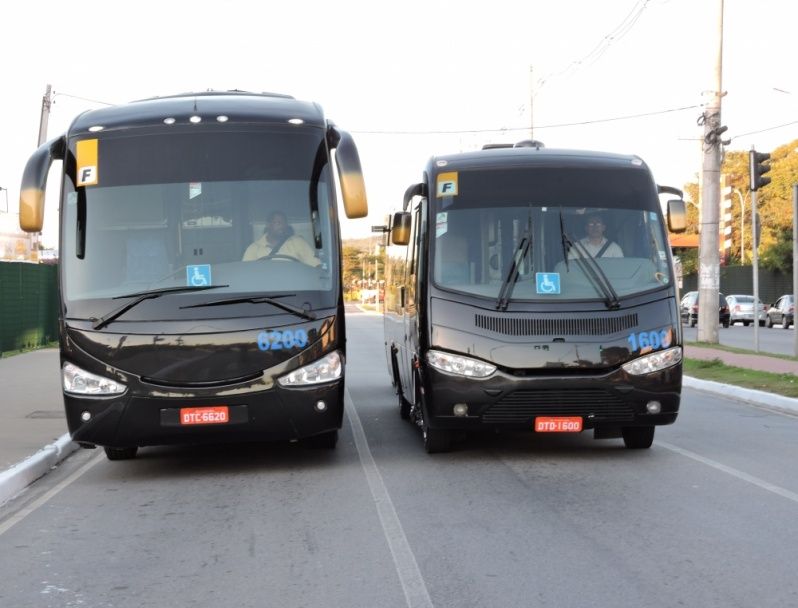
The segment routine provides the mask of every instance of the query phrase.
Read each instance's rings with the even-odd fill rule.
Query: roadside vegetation
[[[686,359],[684,361],[684,373],[695,378],[723,383],[751,389],[760,390],[798,399],[798,376],[791,374],[782,374],[766,372],[726,365],[718,359],[708,360]],[[746,352],[736,348],[734,352]],[[784,358],[795,359],[791,357],[781,357]]]

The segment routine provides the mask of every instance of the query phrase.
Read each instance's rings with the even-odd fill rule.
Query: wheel
[[[626,427],[622,428],[622,436],[626,448],[631,449],[648,449],[652,445],[655,432],[655,426],[645,426],[641,427]]]
[[[262,256],[255,261],[270,260],[287,260],[302,263],[300,260],[290,255],[284,254],[278,254]]]
[[[729,321],[726,321],[722,323],[722,324],[724,328],[728,328],[730,325]]]
[[[790,324],[789,323],[786,318],[783,318],[782,323],[782,328],[785,329],[789,329]]]
[[[406,420],[410,419],[410,411],[412,406],[403,396],[402,392],[401,387],[397,387],[397,393],[399,405],[399,411],[401,419]]]
[[[424,447],[428,454],[448,452],[451,448],[452,435],[447,429],[440,429],[430,428],[427,419],[427,409],[425,406],[424,399],[419,392],[416,399],[420,399],[419,405],[421,406],[419,410],[421,417],[420,424],[422,432]]]
[[[691,328],[696,326],[697,322],[698,321],[691,318],[689,322],[689,327]]]
[[[765,326],[765,322],[764,320],[760,320],[759,323],[759,327],[763,327]]]
[[[773,327],[773,323],[772,319],[770,315],[767,315],[766,322],[766,326],[767,328],[771,328]]]
[[[747,321],[743,321],[743,325],[746,327],[748,327],[750,324],[751,323]]]
[[[327,449],[331,450],[336,448],[339,433],[337,429],[316,436],[310,437],[305,440],[308,446],[317,449]]]
[[[422,429],[422,433],[425,451],[429,454],[448,452],[451,448],[451,435],[449,431],[444,429],[439,429],[429,428],[425,421]]]
[[[113,461],[122,460],[126,460],[135,458],[138,448],[137,446],[129,447],[111,447],[107,446],[103,448],[108,459]]]

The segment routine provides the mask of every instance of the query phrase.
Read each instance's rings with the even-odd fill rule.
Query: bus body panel
[[[50,161],[62,159],[60,213],[61,262],[59,266],[61,363],[79,382],[68,387],[67,371],[63,371],[65,408],[71,437],[85,446],[116,448],[215,441],[295,439],[324,435],[330,440],[320,445],[334,446],[343,417],[345,329],[341,275],[341,240],[331,153],[344,140],[346,151],[336,164],[358,194],[353,203],[344,192],[344,206],[365,214],[366,204],[358,156],[352,139],[326,119],[319,105],[285,95],[211,91],[143,100],[82,113],[54,145],[31,156],[23,181],[43,196]],[[277,212],[290,231],[270,242],[274,254],[282,247],[305,254],[248,257],[249,246],[265,238]],[[93,394],[82,383],[112,382],[124,387],[122,394]],[[286,386],[277,381],[289,374],[294,384]]]
[[[537,150],[491,150],[430,159],[426,168],[421,198],[408,208],[413,220],[409,245],[388,247],[386,270],[385,346],[391,377],[401,398],[411,405],[411,415],[422,428],[458,430],[507,429],[533,431],[536,416],[574,416],[582,418],[583,428],[611,434],[624,428],[674,423],[678,414],[682,381],[682,361],[653,373],[633,375],[622,367],[646,355],[670,349],[681,350],[682,338],[670,252],[662,239],[664,223],[651,173],[639,159],[611,154]],[[601,206],[628,222],[625,244],[628,252],[624,261],[601,260],[597,262],[618,287],[618,301],[610,303],[598,287],[590,296],[588,272],[577,276],[575,259],[562,260],[566,245],[560,236],[582,198],[591,195],[591,186],[580,172],[600,177],[615,172],[606,186],[615,195],[625,193],[624,175],[629,175],[633,195],[625,202],[605,194]],[[528,290],[503,302],[488,290],[489,282],[480,283],[479,275],[505,277],[527,224],[518,220],[491,227],[488,218],[502,214],[502,198],[508,196],[529,202],[529,225],[539,226],[529,247],[530,271],[522,280],[534,286],[537,259],[561,259],[543,270],[562,278],[563,298],[551,301]],[[429,350],[470,358],[497,366],[495,371],[486,378],[467,377],[435,368],[426,360]],[[441,271],[445,233],[467,234],[463,247],[452,255],[451,262],[470,262],[456,279],[449,280]],[[635,228],[650,224],[659,241],[649,246],[631,228],[632,217],[625,209],[635,209],[635,196],[641,201]],[[445,198],[442,191],[452,187],[461,195],[466,185],[478,191],[479,200]],[[455,214],[464,204],[484,213],[455,225]],[[515,195],[527,172],[537,172],[539,189],[532,188]],[[478,241],[493,244],[512,235],[512,247],[481,250]],[[635,247],[656,254],[656,263],[634,258]],[[454,415],[454,405],[467,405],[467,415]],[[638,266],[643,271],[630,270],[628,281],[620,268]],[[505,257],[497,272],[490,257]],[[467,183],[470,171],[481,171],[479,179]],[[649,287],[640,283],[657,275]],[[567,290],[573,289],[577,296],[569,300]],[[502,177],[491,182],[491,171]]]

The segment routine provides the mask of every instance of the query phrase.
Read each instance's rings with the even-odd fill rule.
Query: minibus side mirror
[[[410,212],[396,212],[393,217],[393,220],[391,226],[391,242],[396,245],[407,245],[410,239],[411,225],[412,220]]]
[[[667,221],[670,232],[677,233],[685,232],[687,226],[686,217],[686,210],[685,201],[681,199],[675,199],[673,200],[669,200],[667,206]]]

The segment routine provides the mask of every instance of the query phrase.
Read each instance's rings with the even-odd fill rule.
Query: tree
[[[793,252],[792,227],[788,229],[782,229],[778,235],[776,241],[764,251],[760,259],[762,266],[767,269],[785,274],[791,274],[793,267]]]
[[[798,182],[798,140],[794,140],[771,151],[771,183],[757,191],[757,207],[761,221],[760,257],[763,261],[767,259],[772,268],[785,268],[784,263],[779,261],[784,257],[786,244],[791,242],[792,220],[792,185]],[[726,151],[721,168],[722,174],[733,190],[731,248],[730,257],[733,262],[745,263],[751,259],[752,228],[750,200],[749,151]],[[685,192],[693,201],[697,201],[698,182],[684,185]],[[694,219],[688,206],[688,234],[697,232],[698,218]],[[746,252],[744,258],[740,259],[741,226],[744,226],[745,234],[743,240]],[[785,230],[790,232],[790,238],[785,241]],[[693,220],[697,228],[693,232]],[[745,214],[741,222],[741,212]]]

